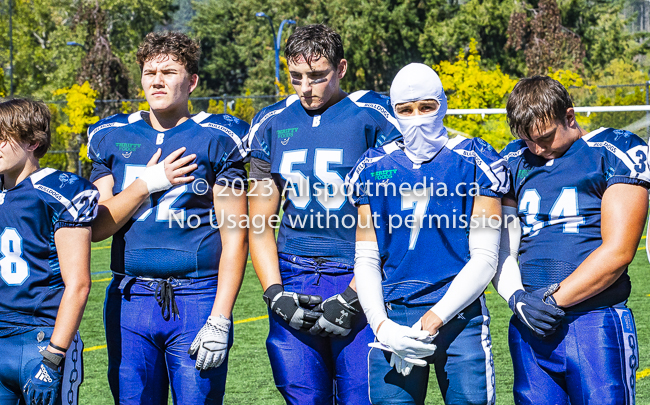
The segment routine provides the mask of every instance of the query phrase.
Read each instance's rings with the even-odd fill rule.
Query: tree
[[[57,135],[64,139],[64,143],[68,151],[79,151],[77,156],[72,152],[68,153],[67,167],[66,170],[70,172],[77,172],[76,163],[78,158],[87,161],[87,139],[85,139],[87,128],[98,121],[99,117],[94,115],[95,106],[95,102],[98,92],[92,89],[88,82],[84,82],[81,86],[75,84],[71,87],[58,90],[53,94],[56,96],[61,95],[65,95],[66,105],[62,110],[67,117],[67,123],[60,125],[56,128]]]
[[[540,0],[536,8],[532,8],[524,3],[521,9],[516,11],[511,15],[507,33],[509,38],[505,48],[511,48],[517,51],[523,48],[529,75],[546,73],[550,69],[564,69],[568,67],[578,69],[583,67],[582,62],[585,56],[585,49],[578,35],[561,24],[560,10],[555,0]],[[532,16],[528,16],[529,12]]]
[[[81,3],[74,20],[79,24],[83,24],[87,30],[86,41],[87,53],[82,63],[78,76],[78,83],[90,83],[95,92],[95,98],[106,99],[120,99],[129,97],[129,82],[128,73],[120,59],[113,54],[108,35],[108,16],[106,11],[100,7],[99,1],[92,3]],[[108,111],[101,111],[100,115],[105,116]],[[103,104],[104,110],[109,106]]]
[[[511,91],[517,81],[502,72],[498,66],[492,70],[481,67],[481,58],[477,50],[477,40],[470,39],[469,51],[467,55],[463,49],[459,51],[454,63],[444,61],[432,67],[439,75],[448,98],[448,108],[458,109],[501,108],[505,107],[506,97]],[[462,133],[471,137],[481,137],[498,150],[506,146],[509,141],[513,139],[504,114],[487,115],[472,114],[463,116],[449,115],[445,117],[445,125],[451,130],[452,134]]]
[[[429,2],[426,22],[419,40],[419,48],[427,64],[439,63],[444,60],[453,60],[456,56],[458,48],[467,48],[471,38],[476,39],[476,47],[482,57],[482,63],[493,68],[498,65],[505,71],[511,74],[522,75],[525,71],[523,52],[518,52],[511,49],[504,49],[508,38],[506,34],[510,16],[515,8],[514,0],[470,0],[461,4],[451,1],[442,0],[435,2]]]

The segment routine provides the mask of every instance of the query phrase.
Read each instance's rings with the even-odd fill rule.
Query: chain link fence
[[[650,105],[650,81],[644,83],[589,86],[568,88],[576,106],[611,106],[634,105]],[[190,98],[191,113],[195,114],[201,111],[212,113],[228,113],[250,122],[255,114],[264,108],[286,98],[286,95],[225,95],[219,96]],[[76,147],[63,144],[54,132],[52,148],[42,160],[40,165],[80,173],[86,177],[90,174],[91,164],[79,154],[85,152],[85,133],[76,138]],[[583,117],[588,117],[588,129],[604,126],[625,129],[638,134],[648,140],[650,136],[650,111],[618,111],[614,112],[596,112],[583,114]],[[119,113],[132,113],[139,110],[139,105],[145,103],[145,99],[123,99],[119,100],[96,100],[95,114],[102,118]],[[59,109],[65,101],[46,101]],[[56,122],[52,126],[56,131]],[[465,109],[463,114],[470,114]],[[379,92],[385,95],[389,92]]]

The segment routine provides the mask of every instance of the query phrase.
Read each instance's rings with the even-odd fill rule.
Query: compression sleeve
[[[354,273],[358,297],[371,329],[376,333],[379,326],[384,320],[388,319],[386,313],[383,295],[381,268],[381,261],[377,242],[361,241],[357,241],[355,247],[356,252],[355,259]]]
[[[480,296],[495,274],[497,265],[500,234],[500,227],[492,225],[486,217],[478,227],[471,228],[469,232],[469,239],[470,259],[453,280],[444,296],[431,309],[445,324]]]
[[[250,164],[250,168],[249,175],[251,179],[259,180],[272,179],[271,172],[271,163],[255,157],[251,157]]]
[[[516,207],[502,206],[504,229],[501,234],[499,252],[499,259],[496,273],[492,281],[494,286],[497,291],[507,302],[515,291],[524,289],[522,283],[520,270],[518,264],[518,252],[520,244],[521,230]]]

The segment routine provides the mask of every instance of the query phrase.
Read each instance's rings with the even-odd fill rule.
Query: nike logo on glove
[[[526,305],[525,303],[521,302],[520,302],[516,304],[517,311],[518,311],[521,317],[528,326],[529,328],[533,329],[533,327],[528,321],[525,316],[524,311],[523,313],[522,307]]]

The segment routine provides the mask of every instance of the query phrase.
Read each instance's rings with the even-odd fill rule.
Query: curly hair
[[[198,66],[201,52],[199,44],[186,35],[180,32],[153,32],[147,34],[143,42],[139,45],[137,53],[137,61],[142,71],[145,63],[161,55],[170,55],[174,61],[176,61],[183,65],[190,75],[198,74]]]
[[[7,141],[18,143],[26,143],[32,145],[36,144],[40,145],[34,150],[34,156],[39,159],[45,155],[51,144],[51,137],[50,122],[51,114],[49,109],[42,101],[38,101],[26,99],[13,99],[0,103],[0,142]]]

